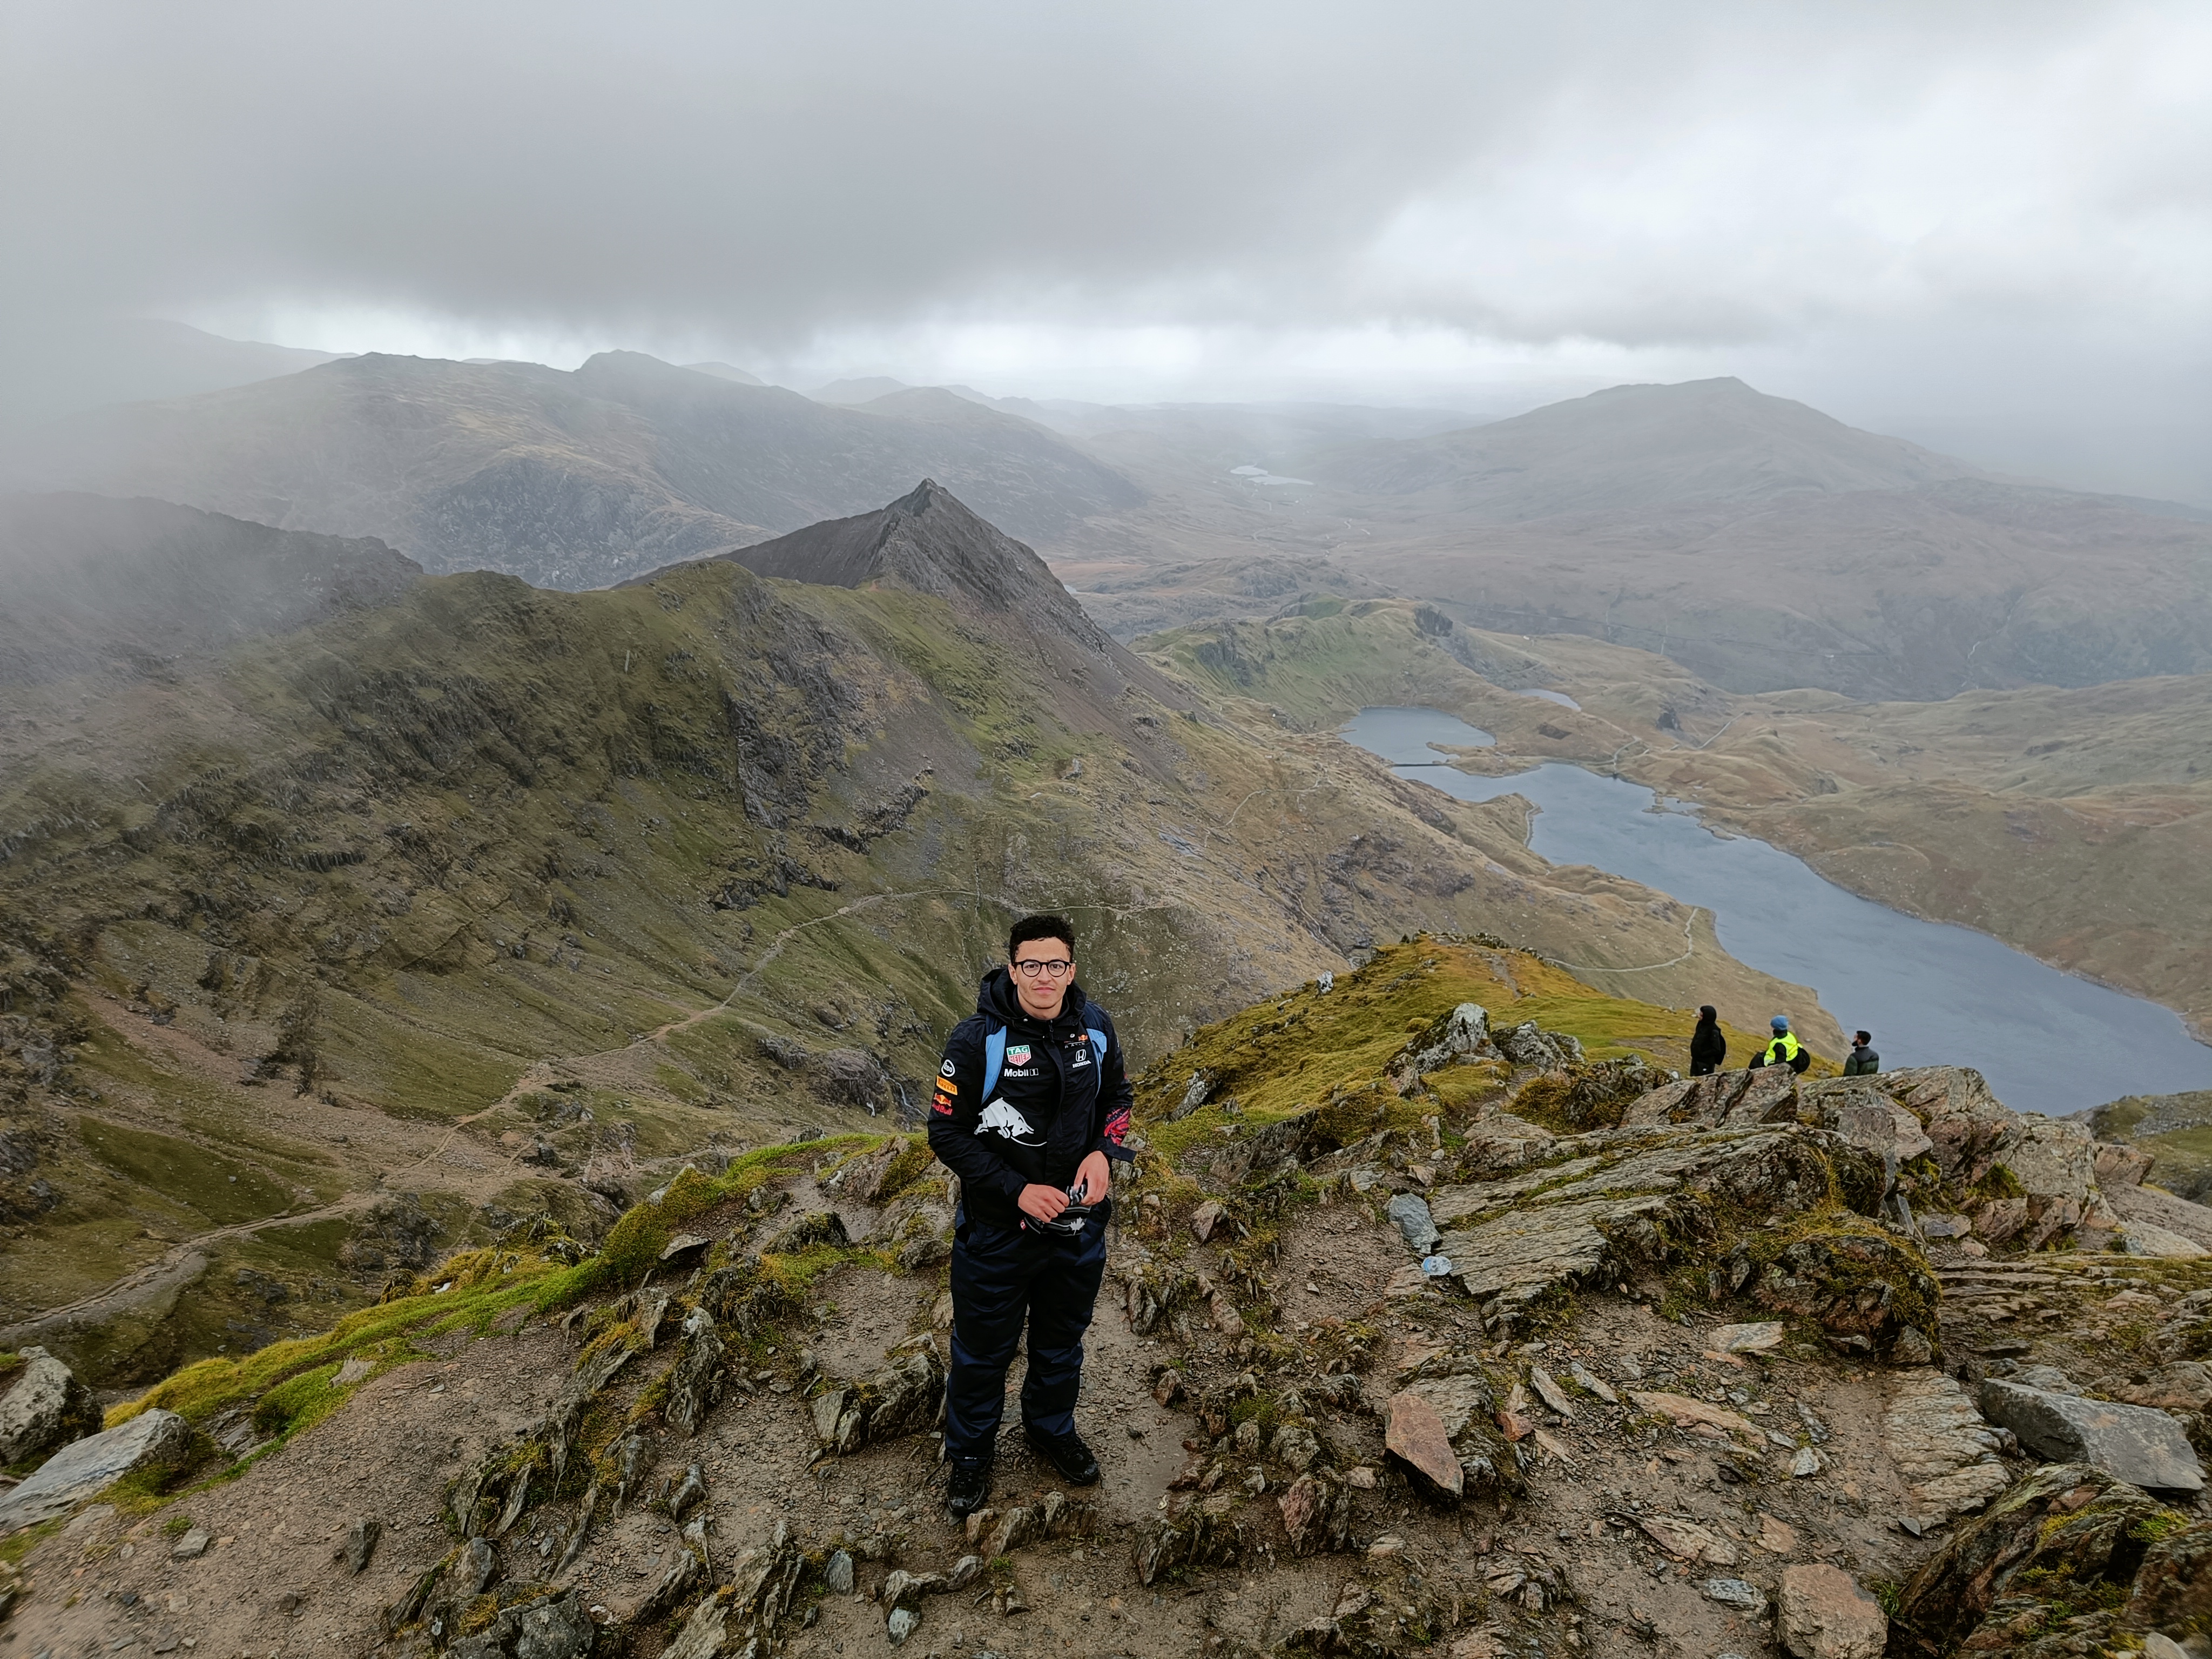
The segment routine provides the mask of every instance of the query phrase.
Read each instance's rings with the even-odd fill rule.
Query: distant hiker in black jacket
[[[1749,1061],[1749,1069],[1756,1069],[1769,1065],[1785,1065],[1795,1073],[1802,1074],[1810,1066],[1811,1053],[1801,1044],[1792,1030],[1787,1016],[1777,1015],[1771,1020],[1771,1039],[1766,1047]]]
[[[1691,1076],[1701,1076],[1713,1074],[1726,1058],[1727,1044],[1713,1006],[1700,1006],[1698,1021],[1690,1039],[1689,1052]]]
[[[1871,1046],[1871,1033],[1863,1030],[1855,1033],[1854,1044],[1843,1066],[1843,1076],[1875,1075],[1880,1071],[1880,1057]]]
[[[1112,1021],[1074,980],[1073,927],[1059,916],[1029,916],[1012,928],[1008,963],[983,979],[975,1014],[955,1028],[947,1043],[928,1119],[931,1149],[962,1181],[951,1274],[953,1318],[945,1413],[949,1510],[957,1518],[981,1507],[988,1498],[1008,1369],[1027,1323],[1028,1367],[1021,1400],[1025,1438],[1076,1486],[1098,1480],[1097,1462],[1074,1428],[1085,1334],[1102,1281],[1110,1200],[1109,1158],[1122,1158],[1133,1096]]]

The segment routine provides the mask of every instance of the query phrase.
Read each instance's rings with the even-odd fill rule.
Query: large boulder
[[[1584,1054],[1578,1039],[1566,1033],[1541,1030],[1533,1020],[1492,1032],[1491,1041],[1507,1060],[1517,1066],[1532,1066],[1548,1071],[1582,1062]]]
[[[2163,1411],[2027,1386],[2007,1379],[1991,1378],[1982,1383],[1978,1401],[1984,1417],[2013,1432],[2023,1445],[2052,1463],[2087,1465],[2132,1486],[2155,1490],[2195,1492],[2205,1486],[2203,1469],[2180,1422]]]
[[[1800,1091],[1800,1115],[1807,1121],[1815,1122],[1887,1161],[1893,1169],[1932,1152],[1934,1144],[1917,1119],[1863,1078],[1824,1079],[1805,1083]]]
[[[145,1468],[180,1466],[191,1455],[195,1433],[183,1417],[159,1408],[145,1411],[116,1427],[76,1441],[64,1447],[15,1488],[0,1496],[0,1535],[58,1515],[131,1472]]]
[[[1814,1214],[1778,1230],[1753,1232],[1732,1254],[1726,1270],[1732,1286],[1769,1312],[1786,1314],[1818,1325],[1835,1346],[1905,1364],[1923,1364],[1935,1356],[1939,1342],[1940,1287],[1922,1254],[1911,1242],[1860,1216],[1838,1211]]]
[[[1493,1045],[1486,1011],[1479,1004],[1466,1001],[1434,1020],[1404,1048],[1386,1069],[1394,1073],[1421,1074],[1463,1060],[1498,1058],[1498,1049]]]
[[[1881,1659],[1887,1643],[1888,1620],[1879,1602],[1847,1572],[1829,1564],[1788,1566],[1782,1574],[1778,1607],[1778,1635],[1784,1651],[1796,1659]]]
[[[91,1392],[67,1365],[40,1346],[21,1350],[21,1364],[10,1376],[0,1374],[5,1391],[0,1394],[0,1467],[15,1465],[99,1431],[102,1416]]]

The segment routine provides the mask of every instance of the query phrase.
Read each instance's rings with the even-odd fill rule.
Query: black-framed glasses
[[[1055,980],[1064,977],[1073,967],[1072,959],[1041,960],[1030,959],[1012,963],[1013,969],[1025,978],[1035,979],[1043,975]]]

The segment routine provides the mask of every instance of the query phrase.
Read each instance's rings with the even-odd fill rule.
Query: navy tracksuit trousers
[[[972,1218],[963,1211],[956,1226],[950,1285],[954,1311],[946,1398],[946,1450],[954,1458],[988,1459],[993,1455],[1003,1413],[1006,1375],[1027,1321],[1028,1363],[1021,1403],[1024,1423],[1048,1436],[1073,1432],[1083,1358],[1082,1343],[1103,1279],[1106,1250],[1103,1213],[1073,1237],[1036,1227],[1003,1226]]]

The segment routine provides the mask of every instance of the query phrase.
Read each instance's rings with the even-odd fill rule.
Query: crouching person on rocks
[[[1110,1206],[1109,1158],[1122,1159],[1133,1096],[1113,1023],[1076,982],[1073,927],[1061,917],[1025,917],[1011,929],[1008,966],[994,969],[981,984],[976,1012],[951,1032],[934,1089],[928,1136],[934,1154],[960,1177],[963,1190],[950,1274],[953,1317],[945,1412],[949,1510],[957,1518],[984,1505],[988,1495],[1007,1370],[1027,1323],[1028,1369],[1020,1401],[1026,1439],[1074,1486],[1095,1483],[1099,1466],[1073,1424],[1086,1332],[1103,1279]]]

